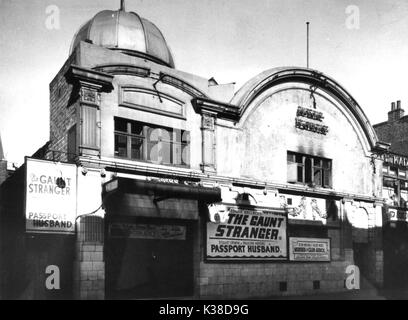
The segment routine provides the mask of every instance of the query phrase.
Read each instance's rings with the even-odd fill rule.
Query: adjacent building
[[[384,213],[384,274],[385,286],[391,288],[408,286],[408,271],[405,269],[408,262],[408,231],[407,227],[408,175],[408,117],[404,115],[405,112],[401,105],[401,101],[391,102],[391,109],[388,113],[388,120],[374,125],[374,129],[381,140],[390,143],[390,147],[389,152],[383,153],[380,157],[383,161],[383,196],[385,200]]]
[[[253,78],[235,93],[233,86],[177,70],[171,51],[161,31],[150,21],[122,8],[117,11],[103,10],[82,26],[74,36],[69,57],[50,84],[50,141],[36,152],[13,177],[14,185],[3,191],[3,200],[13,193],[18,205],[2,206],[4,236],[11,245],[2,255],[10,256],[3,280],[3,289],[9,297],[65,298],[94,299],[179,297],[210,298],[261,298],[279,295],[306,294],[346,290],[347,268],[356,264],[367,281],[380,287],[383,283],[382,215],[383,211],[382,160],[375,156],[387,150],[388,145],[381,142],[358,103],[338,82],[319,71],[300,67],[282,67],[267,70]],[[49,265],[60,267],[61,290],[52,290],[45,287]]]

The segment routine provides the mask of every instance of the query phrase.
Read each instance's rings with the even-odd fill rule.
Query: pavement
[[[352,290],[344,292],[334,293],[325,293],[309,295],[299,296],[282,296],[272,297],[269,299],[278,300],[408,300],[408,289],[361,289],[359,290]]]

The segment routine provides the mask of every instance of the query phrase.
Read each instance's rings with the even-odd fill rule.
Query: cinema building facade
[[[23,219],[14,222],[22,236],[18,244],[27,255],[18,257],[41,273],[49,264],[60,265],[62,283],[67,294],[79,299],[184,297],[205,298],[242,298],[344,291],[348,265],[358,265],[362,276],[375,285],[382,286],[383,257],[382,242],[382,161],[372,155],[386,150],[387,145],[379,142],[376,134],[360,107],[350,94],[333,79],[316,70],[294,67],[270,69],[251,79],[235,93],[232,87],[177,70],[170,51],[161,33],[154,24],[132,12],[120,11],[101,11],[75,34],[69,58],[50,84],[50,141],[27,161],[23,177],[26,193]],[[18,294],[52,298],[54,293],[40,287],[44,277],[30,276]]]

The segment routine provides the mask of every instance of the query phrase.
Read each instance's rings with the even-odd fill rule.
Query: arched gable
[[[376,133],[362,109],[356,101],[341,85],[331,78],[318,71],[299,67],[283,67],[266,70],[249,81],[235,94],[230,103],[239,106],[240,110],[241,120],[250,108],[252,102],[261,94],[267,90],[275,86],[287,83],[303,83],[323,91],[341,103],[351,113],[359,127],[358,129],[362,132],[367,141],[370,150],[375,149],[378,145],[379,141]]]

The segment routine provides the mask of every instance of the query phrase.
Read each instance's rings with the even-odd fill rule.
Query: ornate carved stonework
[[[86,88],[81,88],[80,94],[81,96],[81,102],[87,103],[98,104],[98,95],[97,91],[88,89]]]
[[[202,128],[205,129],[210,130],[214,130],[215,120],[214,122],[214,117],[211,116],[207,114],[203,114],[202,117]]]

